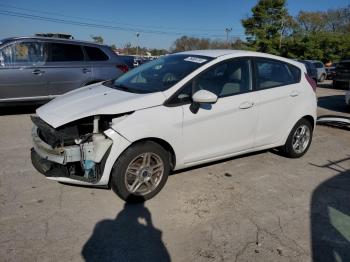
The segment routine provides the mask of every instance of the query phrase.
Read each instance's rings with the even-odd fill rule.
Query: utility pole
[[[137,40],[136,53],[137,57],[138,56],[139,42],[139,38],[140,34],[138,31],[136,34]]]
[[[226,37],[227,47],[229,43],[229,34],[232,30],[232,28],[226,28],[225,30],[226,34]]]
[[[282,41],[283,32],[284,28],[284,19],[282,16],[281,28],[280,32],[279,45],[279,51],[281,49]]]

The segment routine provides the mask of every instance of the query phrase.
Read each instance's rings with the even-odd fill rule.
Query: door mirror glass
[[[217,99],[218,99],[217,95],[209,91],[205,90],[199,90],[194,94],[192,98],[193,102],[200,103],[207,103],[211,104],[216,103]]]

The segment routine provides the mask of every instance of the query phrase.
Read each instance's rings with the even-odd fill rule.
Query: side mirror
[[[192,98],[193,102],[198,103],[207,103],[212,104],[217,102],[218,96],[213,93],[209,91],[205,90],[200,90],[193,94]]]

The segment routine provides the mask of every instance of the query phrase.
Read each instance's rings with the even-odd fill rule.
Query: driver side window
[[[224,97],[234,95],[251,91],[252,89],[250,73],[250,61],[247,59],[233,59],[233,60],[225,62],[219,64],[214,66],[200,75],[194,79],[194,91],[201,90],[201,89],[209,91],[215,94],[219,97]]]
[[[252,90],[250,59],[240,58],[242,59],[235,59],[218,64],[215,65],[202,73],[186,84],[175,94],[173,100],[167,104],[174,106],[186,104],[192,102],[192,95],[199,90],[206,90],[215,94],[219,97],[225,97],[248,92]]]
[[[39,42],[18,42],[5,47],[0,50],[0,66],[3,67],[26,66],[31,66],[40,65],[44,64],[47,57],[47,51],[44,44]]]
[[[14,65],[14,54],[13,45],[10,45],[5,47],[0,50],[0,67],[3,68],[13,67]]]

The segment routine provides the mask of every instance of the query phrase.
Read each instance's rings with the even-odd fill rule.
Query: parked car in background
[[[135,61],[135,57],[130,55],[118,55],[119,58],[127,65],[129,69],[133,69],[133,68],[137,67],[138,64]]]
[[[231,50],[202,50],[184,52],[161,57],[131,70],[114,81],[99,83],[77,90],[53,100],[37,110],[37,116],[32,118],[34,125],[32,133],[34,148],[32,152],[32,162],[35,168],[50,179],[67,183],[95,186],[111,186],[117,195],[126,201],[143,201],[154,197],[164,186],[171,171],[185,168],[255,151],[271,148],[278,148],[286,157],[297,158],[302,156],[309,150],[316,120],[317,105],[314,82],[307,74],[305,67],[298,62],[276,56],[255,52]]]
[[[330,66],[325,67],[327,75],[326,79],[332,80],[335,74],[335,70],[336,70],[337,63],[334,63]]]
[[[327,73],[324,65],[321,61],[313,60],[304,60],[307,61],[313,64],[317,71],[317,80],[318,82],[322,82],[326,79],[327,75]]]
[[[318,79],[317,70],[313,63],[309,61],[305,60],[296,60],[299,62],[304,64],[306,68],[308,76],[309,75],[317,84]]]
[[[5,39],[0,42],[0,105],[5,106],[28,102],[43,102],[72,90],[94,83],[116,78],[127,71],[127,67],[109,47],[88,42],[78,41],[58,38],[42,37],[17,37]]]
[[[350,60],[343,60],[338,63],[335,70],[335,74],[333,78],[333,87],[336,88],[340,88],[349,89],[350,87]]]

